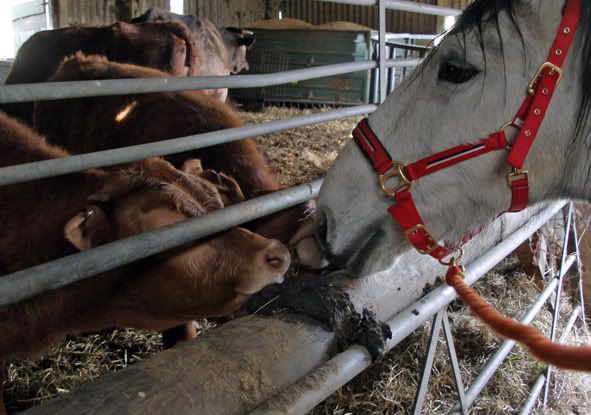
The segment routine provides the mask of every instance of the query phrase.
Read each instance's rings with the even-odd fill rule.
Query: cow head
[[[246,51],[251,48],[255,42],[255,37],[252,31],[240,29],[233,27],[227,27],[229,28],[220,29],[230,60],[230,70],[233,75],[239,73],[243,70],[249,70],[249,65],[246,58]]]
[[[193,36],[186,26],[178,22],[164,21],[156,21],[134,24],[118,22],[111,26],[114,38],[107,52],[110,61],[127,62],[158,69],[174,76],[181,76],[188,75],[195,76],[199,75],[200,57]]]
[[[267,239],[241,228],[235,228],[202,241],[196,241],[136,263],[130,270],[133,275],[127,276],[116,308],[139,317],[149,313],[157,313],[163,320],[179,322],[198,317],[224,315],[235,311],[249,296],[269,284],[281,282],[290,262],[288,250],[277,241]],[[66,238],[78,248],[84,250],[113,241],[179,222],[222,207],[222,198],[216,186],[206,179],[181,172],[161,159],[149,159],[128,168],[110,174],[101,191],[90,198],[88,207],[69,221],[65,228]],[[123,324],[142,326],[141,322],[126,320]]]

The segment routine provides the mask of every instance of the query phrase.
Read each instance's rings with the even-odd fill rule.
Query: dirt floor
[[[71,390],[100,376],[118,370],[145,358],[161,349],[161,336],[153,332],[126,330],[112,330],[99,333],[69,338],[66,343],[37,361],[18,361],[10,365],[6,394],[9,411],[23,410]],[[428,323],[399,345],[380,362],[341,389],[312,412],[316,415],[379,414],[404,414],[410,412],[429,333]],[[349,134],[360,117],[269,135],[260,143],[271,164],[275,167],[284,185],[294,185],[321,177],[349,138]],[[521,348],[517,347],[475,404],[472,414],[511,414],[517,412],[542,368],[530,359]],[[517,260],[509,257],[476,286],[495,306],[513,316],[520,316],[539,292],[534,281],[520,271]],[[501,342],[468,314],[461,304],[454,302],[449,313],[452,325],[464,383],[469,383]],[[536,409],[538,414],[591,414],[591,375],[558,372],[551,389],[549,409]],[[444,345],[440,342],[424,410],[425,414],[447,414],[455,401],[454,384]],[[247,122],[254,123],[306,114],[313,111],[281,108],[268,108],[260,113],[241,113]],[[550,324],[550,312],[546,307],[534,324],[547,330]],[[589,338],[578,329],[576,334],[570,337],[570,342],[583,341]],[[204,320],[197,323],[200,331],[211,329],[214,325]],[[563,322],[571,309],[566,300],[562,310]]]

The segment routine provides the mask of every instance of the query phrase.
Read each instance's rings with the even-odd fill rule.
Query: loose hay
[[[362,117],[358,116],[347,119],[270,134],[258,139],[258,144],[270,163],[276,170],[281,182],[285,186],[291,186],[312,181],[323,176],[336,157],[338,153],[350,138],[352,130]],[[285,119],[291,117],[311,114],[320,110],[287,108],[267,107],[260,113],[242,113],[242,118],[249,123],[260,123],[277,119]]]
[[[111,330],[99,333],[69,338],[66,343],[37,361],[20,360],[10,365],[6,391],[8,411],[23,410],[71,390],[100,376],[113,372],[161,350],[161,336],[154,332],[127,330]],[[389,353],[385,358],[345,386],[312,412],[317,415],[373,414],[408,414],[413,402],[429,334],[430,323],[426,323]],[[283,185],[290,186],[310,181],[322,176],[339,151],[350,138],[350,133],[361,117],[354,118],[272,134],[258,141],[270,164],[275,167]],[[529,358],[521,347],[517,346],[476,402],[471,414],[514,414],[521,405],[540,371],[539,365]],[[454,302],[449,313],[464,383],[469,384],[486,361],[501,343],[489,330],[471,317],[460,302]],[[476,286],[480,293],[502,311],[511,316],[520,317],[539,293],[532,279],[519,272],[515,258],[504,261]],[[590,375],[557,371],[553,383],[550,406],[545,414],[586,414],[591,412],[588,396],[591,389]],[[439,343],[424,410],[424,414],[445,414],[455,403],[454,384],[444,345]],[[301,110],[285,108],[266,108],[262,113],[241,113],[242,117],[250,124],[308,114],[318,110]],[[549,309],[545,307],[534,324],[548,332],[551,320]],[[564,300],[561,319],[562,325],[572,308]],[[197,325],[200,331],[208,330],[212,326],[204,320]],[[590,341],[581,332],[569,340]]]
[[[394,415],[411,413],[419,378],[427,348],[431,322],[427,322],[422,329],[416,331],[396,347],[381,361],[342,388],[313,411],[313,415],[377,414]],[[530,358],[522,346],[517,346],[475,402],[470,414],[517,414],[537,377],[541,372],[542,366]],[[462,304],[457,301],[450,307],[449,315],[464,386],[469,385],[503,341],[490,332],[488,328],[472,317]],[[530,306],[539,292],[532,278],[520,272],[517,259],[512,257],[505,260],[474,287],[497,308],[512,317],[520,318]],[[591,389],[590,375],[558,371],[553,383],[549,409],[534,412],[541,414],[591,414],[591,405],[587,399]],[[445,345],[440,338],[422,414],[447,414],[457,401],[454,380]],[[551,324],[552,314],[546,306],[533,323],[548,334]],[[561,310],[562,325],[573,310],[565,297]],[[569,338],[569,342],[582,342],[589,341],[587,336],[578,332]]]

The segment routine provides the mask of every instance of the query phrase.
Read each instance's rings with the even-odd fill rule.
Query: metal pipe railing
[[[12,103],[42,100],[53,100],[90,97],[122,95],[202,89],[267,87],[318,78],[374,69],[378,64],[374,61],[366,61],[342,63],[278,72],[271,74],[236,75],[228,76],[174,77],[152,78],[142,78],[56,82],[4,85],[0,86],[0,103]],[[388,62],[389,67],[415,67],[420,61],[416,59],[393,59]]]
[[[535,404],[537,399],[543,388],[546,383],[546,374],[542,373],[537,379],[528,397],[518,415],[529,415]],[[559,343],[564,343],[567,339],[576,321],[579,316],[581,310],[578,308],[576,308],[571,315],[565,327],[562,335],[559,340]]]
[[[370,113],[376,110],[377,106],[370,104],[323,112],[281,120],[200,134],[167,140],[115,149],[76,155],[65,158],[47,160],[0,168],[0,186],[67,174],[88,169],[122,164],[147,158],[174,154],[225,143],[256,136],[345,118]]]
[[[387,9],[433,15],[444,16],[457,16],[461,14],[463,10],[445,7],[402,0],[385,0],[385,5]],[[351,5],[374,6],[378,4],[378,0],[315,0],[322,2],[332,2]]]
[[[278,413],[294,415],[299,414],[305,414],[345,384],[371,365],[372,361],[366,349],[358,345],[354,345],[348,349],[338,354],[309,375],[254,410],[250,415],[258,415]],[[386,346],[386,350],[390,350],[440,310],[456,298],[455,290],[447,284],[443,284],[398,314],[387,322],[391,329],[392,335]],[[481,278],[501,260],[507,256],[523,242],[528,237],[550,219],[564,206],[567,202],[555,202],[525,225],[521,227],[504,240],[483,254],[466,267],[465,274],[465,279],[468,284],[472,285]],[[281,412],[275,412],[269,408],[282,407]]]
[[[507,356],[517,343],[513,340],[505,340],[495,353],[489,360],[475,379],[465,392],[466,403],[468,407],[472,406],[477,397],[482,391],[495,373],[498,368],[505,360]],[[558,278],[552,278],[551,280],[537,298],[534,303],[521,320],[522,324],[529,325],[539,312],[555,289],[558,282]],[[565,269],[569,270],[576,261],[576,257],[570,256],[565,264]],[[459,413],[460,409],[459,405],[455,405],[452,409],[450,413],[455,414]]]
[[[103,245],[98,247],[4,276],[0,280],[0,307],[22,301],[49,290],[56,289],[75,282],[169,249],[194,241],[218,231],[223,231],[238,225],[307,201],[315,197],[318,193],[322,180],[317,180],[311,183],[293,187],[241,203],[175,224],[153,230],[134,236]]]
[[[154,93],[198,89],[239,88],[266,87],[316,78],[372,69],[376,67],[376,62],[366,61],[342,63],[292,70],[270,74],[237,75],[225,76],[171,77],[157,78],[142,78],[98,80],[5,85],[0,88],[0,103],[21,102],[40,100],[51,100],[88,97]]]

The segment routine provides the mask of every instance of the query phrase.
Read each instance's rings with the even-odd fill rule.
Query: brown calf
[[[5,80],[5,84],[16,84],[44,82],[50,78],[65,58],[79,51],[86,53],[106,56],[111,61],[130,63],[155,68],[175,76],[199,75],[199,56],[191,34],[183,24],[171,22],[155,22],[136,25],[120,22],[109,26],[83,27],[72,27],[38,32],[26,41],[19,50],[10,71]],[[32,110],[32,103],[4,104],[1,110],[26,122],[31,124]]]
[[[269,240],[241,228],[236,228],[204,242],[195,242],[35,297],[0,309],[0,372],[8,359],[33,356],[62,340],[65,334],[111,327],[128,327],[163,330],[198,317],[223,315],[233,312],[252,294],[272,283],[281,282],[289,264],[289,252],[277,241]],[[206,179],[183,173],[161,159],[148,159],[120,169],[93,170],[21,184],[0,187],[0,269],[3,274],[16,271],[112,241],[178,222],[223,206],[222,197],[216,187]],[[18,122],[0,113],[0,167],[68,156],[63,150],[47,144],[43,138]]]
[[[243,123],[229,106],[200,91],[186,91],[122,96],[100,97],[68,100],[37,102],[35,106],[34,123],[35,129],[46,135],[49,140],[73,153],[78,154],[163,140],[230,128],[241,127]],[[279,190],[281,186],[253,139],[246,139],[228,143],[165,157],[179,167],[187,158],[199,158],[207,168],[226,173],[235,178],[247,199]],[[165,77],[165,73],[153,69],[111,62],[102,57],[77,55],[63,62],[50,81],[65,81],[126,78]],[[300,227],[300,221],[306,214],[307,205],[301,205],[258,221],[249,228],[264,236],[277,239],[284,243],[289,243]],[[316,242],[308,237],[308,241],[316,248]],[[315,259],[319,255],[310,255]],[[320,264],[305,264],[316,266]]]

